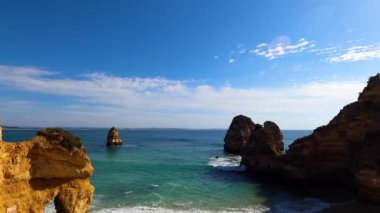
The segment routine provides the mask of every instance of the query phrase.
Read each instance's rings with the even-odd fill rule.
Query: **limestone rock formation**
[[[249,168],[258,173],[263,172],[267,172],[276,173],[276,177],[282,177],[294,180],[326,182],[329,183],[337,183],[352,188],[357,189],[361,198],[373,202],[380,203],[380,75],[378,74],[369,79],[367,87],[363,91],[356,102],[347,105],[326,125],[315,129],[311,135],[296,140],[289,146],[289,150],[284,154],[282,154],[281,145],[275,141],[281,137],[277,128],[271,123],[264,124],[264,130],[260,129],[254,130],[248,142],[243,149],[242,154],[243,162],[247,164]]]
[[[264,129],[269,133],[272,135],[273,139],[275,142],[276,147],[282,152],[284,152],[283,134],[282,133],[278,125],[275,123],[271,121],[267,121],[265,122],[264,123]]]
[[[250,118],[243,115],[239,115],[235,117],[234,117],[226,134],[224,140],[225,144],[224,145],[224,150],[227,152],[234,154],[240,154],[241,150],[244,145],[249,139],[252,133],[255,128],[255,125]]]
[[[259,170],[262,172],[268,172],[277,171],[280,165],[279,158],[283,155],[284,145],[282,140],[283,138],[282,134],[279,128],[275,123],[267,120],[264,124],[264,128],[258,125],[256,127],[253,131],[248,141],[245,145],[241,152],[242,162],[246,164],[250,169],[255,170]]]
[[[87,155],[85,150],[82,146],[69,149],[62,143],[64,136],[54,131],[49,132],[58,135],[57,140],[43,136],[37,136],[28,141],[13,143],[4,142],[0,144],[0,212],[26,212],[41,213],[49,202],[54,200],[57,212],[63,213],[82,212],[88,212],[93,198],[94,187],[91,184],[89,178],[93,173],[93,168]]]
[[[374,131],[380,130],[380,75],[369,78],[368,86],[362,92],[357,101],[346,106],[330,121],[328,125],[317,128],[311,135],[297,140],[289,146],[289,149],[285,156],[287,166],[285,170],[297,171],[297,176],[303,178],[311,178],[324,181],[325,180],[333,181],[353,185],[355,181],[355,174],[358,172],[356,166],[359,162],[359,153],[371,144],[365,140],[367,134]],[[290,176],[292,172],[288,172]]]
[[[114,127],[113,127],[109,130],[107,138],[107,146],[113,146],[122,145],[122,140],[120,139],[118,130]]]

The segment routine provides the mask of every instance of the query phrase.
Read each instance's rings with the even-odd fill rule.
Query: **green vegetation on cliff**
[[[68,149],[69,150],[71,150],[75,148],[81,148],[82,146],[80,137],[75,136],[61,128],[46,128],[48,129],[41,130],[37,132],[37,136],[41,136],[45,137],[48,141],[58,141],[60,145]]]

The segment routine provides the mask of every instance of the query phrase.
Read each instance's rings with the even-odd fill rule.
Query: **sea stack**
[[[249,139],[252,133],[255,128],[255,124],[252,122],[251,118],[243,115],[239,115],[234,117],[226,134],[224,140],[224,150],[229,153],[234,154],[240,154],[243,146],[246,144]]]
[[[117,146],[122,145],[122,140],[120,139],[118,130],[114,127],[113,127],[109,130],[107,138],[107,146]]]

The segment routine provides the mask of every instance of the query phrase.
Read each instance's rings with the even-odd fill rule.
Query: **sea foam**
[[[245,169],[246,169],[244,165],[240,165],[241,159],[241,157],[236,155],[226,155],[228,156],[215,157],[209,158],[208,165],[222,170],[231,171],[245,171]]]

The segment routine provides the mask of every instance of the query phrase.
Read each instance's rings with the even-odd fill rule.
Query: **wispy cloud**
[[[311,128],[326,122],[344,105],[356,99],[358,92],[362,90],[365,82],[316,82],[283,88],[238,88],[227,85],[219,87],[206,84],[190,84],[184,81],[171,80],[159,77],[147,78],[131,78],[112,76],[102,73],[92,73],[85,75],[81,79],[63,78],[57,73],[31,68],[0,66],[0,84],[10,89],[41,94],[50,94],[58,96],[72,97],[76,108],[60,112],[66,116],[66,120],[77,118],[81,111],[85,112],[80,119],[86,120],[90,110],[95,110],[88,120],[92,121],[112,123],[125,117],[122,121],[133,122],[128,126],[147,126],[152,125],[164,127],[190,127],[196,123],[198,127],[226,127],[233,115],[242,114],[254,116],[255,121],[261,122],[267,119],[273,119],[285,128]],[[41,114],[37,114],[37,109],[27,116],[35,116],[37,121],[48,110],[55,110],[51,105],[47,109],[41,110]],[[105,105],[111,107],[93,109],[97,105]],[[87,107],[81,108],[76,105],[82,105]],[[307,122],[304,117],[309,118]]]
[[[267,59],[272,60],[285,55],[299,53],[307,49],[312,48],[315,46],[313,42],[309,41],[304,38],[299,39],[295,44],[289,44],[289,39],[286,37],[282,37],[278,39],[276,39],[269,44],[267,43],[261,43],[257,45],[254,49],[250,50],[250,53],[267,58]]]
[[[343,53],[339,53],[338,55],[334,55],[327,58],[326,60],[329,62],[335,63],[340,62],[351,62],[356,61],[371,60],[380,59],[380,44],[375,44],[377,45],[362,45],[354,46],[350,47],[345,50],[343,50]],[[333,53],[338,52],[336,51],[334,52],[330,52]]]
[[[228,61],[229,64],[230,62],[230,64],[235,62],[235,59],[234,58],[230,58]]]

